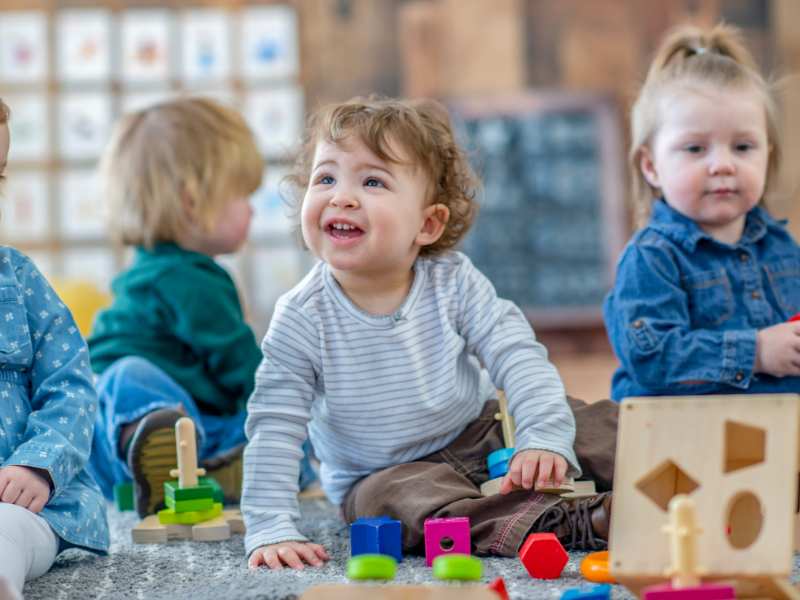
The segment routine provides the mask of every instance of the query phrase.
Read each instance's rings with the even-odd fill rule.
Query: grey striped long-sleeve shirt
[[[340,503],[353,482],[377,470],[421,458],[448,445],[479,415],[486,400],[496,396],[495,386],[505,390],[516,425],[516,449],[545,449],[566,457],[573,475],[581,473],[573,448],[575,425],[559,376],[520,310],[513,303],[498,298],[492,285],[462,253],[454,252],[415,261],[415,278],[406,300],[393,315],[375,316],[362,311],[346,297],[325,263],[318,263],[299,285],[279,299],[262,347],[264,355],[249,402],[246,429],[249,442],[244,455],[245,472],[241,505],[246,525],[245,547],[248,554],[259,546],[290,540],[307,540],[294,525],[300,513],[296,496],[302,444],[309,434],[321,464],[322,487],[333,503]]]

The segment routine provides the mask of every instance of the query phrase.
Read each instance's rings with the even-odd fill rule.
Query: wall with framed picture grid
[[[113,246],[106,235],[104,204],[98,188],[96,164],[115,120],[124,113],[179,94],[208,95],[240,109],[255,132],[267,161],[264,184],[253,196],[255,215],[248,244],[239,254],[219,259],[237,281],[250,320],[258,336],[264,332],[276,298],[300,280],[311,260],[298,246],[277,188],[302,130],[304,115],[304,89],[301,81],[298,14],[292,4],[259,2],[209,3],[172,2],[167,6],[150,3],[99,1],[72,6],[62,1],[0,1],[0,95],[12,109],[12,147],[1,202],[0,243],[11,245],[29,254],[49,278],[90,281],[106,291],[113,277],[129,260],[130,252]]]

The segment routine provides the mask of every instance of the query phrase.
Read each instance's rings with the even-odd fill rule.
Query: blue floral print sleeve
[[[800,392],[800,377],[779,378],[754,372],[757,331],[785,321],[800,310],[800,249],[781,222],[776,221],[759,206],[749,212],[741,239],[733,246],[716,241],[690,220],[659,200],[654,205],[650,223],[631,240],[620,259],[615,285],[604,303],[604,317],[610,341],[621,364],[612,381],[612,398],[618,401],[630,396],[707,394]]]
[[[0,457],[3,466],[18,465],[43,469],[49,473],[53,487],[49,501],[41,513],[62,541],[61,548],[75,546],[101,552],[108,549],[108,530],[104,503],[96,484],[84,469],[90,452],[97,402],[90,369],[87,347],[69,311],[30,260],[12,248],[0,248]]]

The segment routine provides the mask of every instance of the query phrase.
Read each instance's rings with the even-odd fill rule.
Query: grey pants
[[[503,447],[502,429],[499,421],[493,418],[499,407],[496,401],[489,401],[479,416],[446,448],[413,462],[397,465],[371,474],[356,482],[345,498],[341,510],[348,524],[360,517],[387,515],[403,522],[403,546],[408,553],[424,554],[424,522],[425,518],[469,517],[474,554],[514,556],[536,520],[550,507],[563,500],[557,496],[522,490],[505,495],[481,496],[479,486],[488,480],[486,458],[490,452]],[[575,450],[585,478],[594,480],[599,492],[610,490],[613,478],[618,410],[618,404],[605,400],[589,404],[577,399],[567,398],[576,420]]]

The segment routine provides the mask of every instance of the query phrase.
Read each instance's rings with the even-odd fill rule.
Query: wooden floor
[[[618,365],[618,361],[610,352],[551,354],[550,359],[556,366],[564,382],[567,393],[572,396],[589,402],[609,397],[611,378]]]

